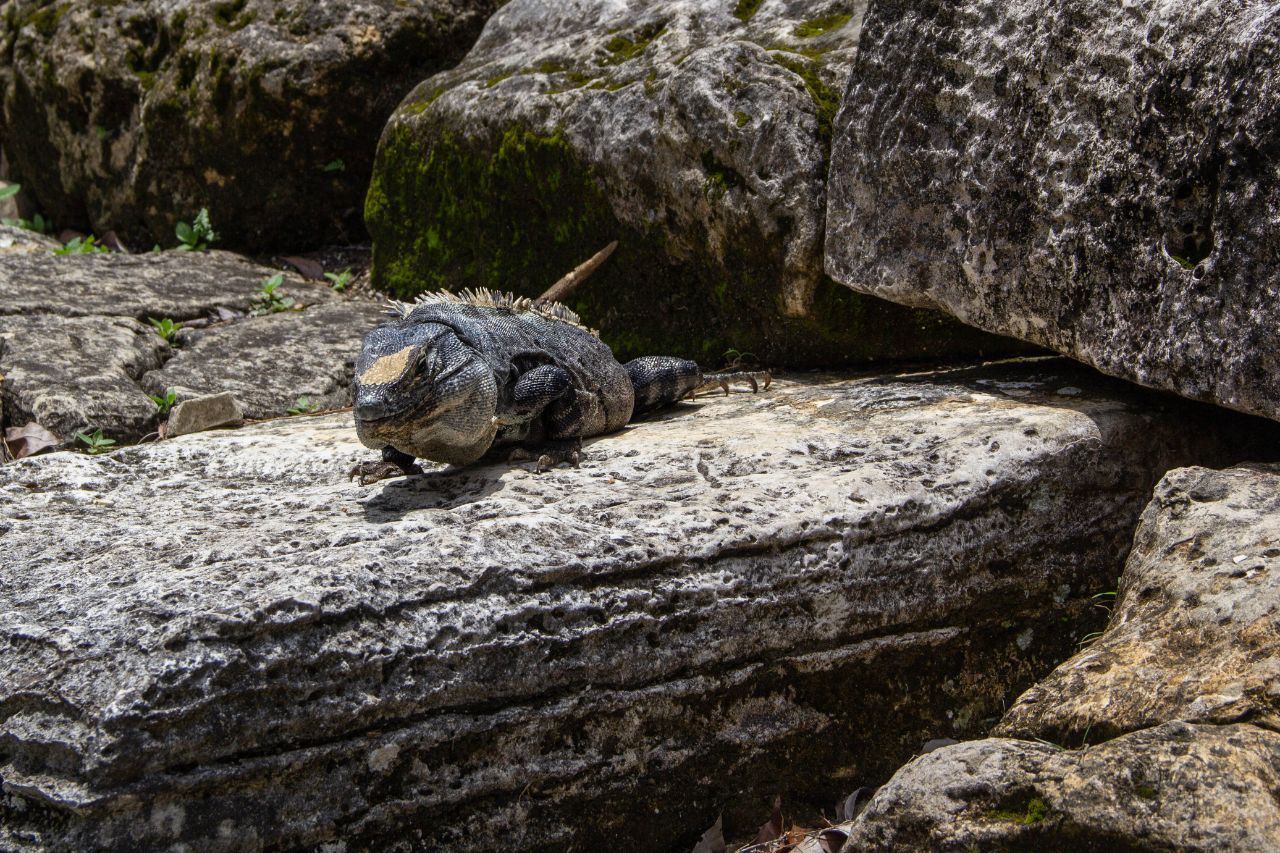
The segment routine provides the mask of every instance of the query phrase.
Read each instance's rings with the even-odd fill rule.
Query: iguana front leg
[[[415,457],[387,445],[382,451],[382,461],[357,463],[349,474],[349,478],[358,478],[360,485],[365,486],[385,479],[422,473],[421,467],[416,464]]]

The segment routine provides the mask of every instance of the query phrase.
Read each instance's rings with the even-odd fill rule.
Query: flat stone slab
[[[1172,471],[1160,482],[1136,532],[1133,550],[1121,580],[1111,624],[1102,636],[1020,697],[998,727],[1002,735],[1043,738],[1071,746],[1174,720],[1215,723],[1249,720],[1271,728],[1280,728],[1280,652],[1274,639],[1280,612],[1280,466],[1249,465],[1220,471],[1194,467]]]
[[[443,470],[361,489],[346,474],[366,458],[347,414],[288,419],[139,446],[97,457],[60,453],[0,467],[0,782],[0,843],[123,850],[183,844],[208,850],[343,843],[462,850],[560,850],[637,837],[654,849],[694,841],[722,810],[727,833],[758,819],[759,797],[854,788],[859,780],[884,778],[926,739],[980,735],[1009,698],[1070,653],[1093,610],[1090,597],[1117,575],[1139,512],[1160,473],[1191,458],[1218,465],[1276,438],[1253,420],[1129,391],[1057,362],[919,376],[776,383],[766,394],[708,398],[585,445],[582,466],[538,474],[507,464]]]
[[[1251,851],[1280,849],[1280,809],[1273,793],[1280,784],[1280,734],[1251,725],[1216,726],[1169,723],[1081,750],[1065,750],[1050,744],[996,738],[950,746],[925,755],[908,764],[876,794],[852,828],[845,852],[879,851],[909,853],[924,850],[1036,850],[1040,851],[1121,850]]]
[[[252,419],[283,416],[303,396],[319,409],[350,406],[350,386],[362,335],[387,317],[387,309],[378,303],[362,301],[334,301],[299,312],[287,311],[184,334],[183,344],[169,361],[142,378],[141,386],[153,395],[173,386],[181,396],[231,392],[242,405],[244,415]]]
[[[43,234],[14,226],[0,224],[0,255],[24,254],[41,253],[46,254],[62,245],[53,238]]]
[[[130,443],[158,430],[159,409],[149,397],[174,388],[179,400],[231,391],[245,404],[245,415],[262,418],[283,415],[304,395],[323,408],[348,405],[351,370],[363,335],[379,321],[384,310],[374,302],[340,297],[327,286],[287,276],[277,292],[300,309],[259,316],[262,283],[280,271],[228,252],[121,254],[55,256],[45,252],[0,254],[0,392],[5,426],[21,425],[32,419],[71,443],[78,432],[97,429],[116,441]],[[154,317],[191,325],[178,331],[172,347],[146,322]]]
[[[6,422],[11,426],[36,421],[66,441],[73,441],[77,432],[100,429],[111,438],[137,438],[154,429],[158,407],[141,391],[137,381],[146,371],[156,369],[171,352],[168,344],[147,325],[126,317],[34,315],[0,315],[0,390]]]
[[[101,254],[58,256],[36,253],[0,257],[0,315],[42,313],[63,316],[104,316],[131,317],[144,323],[150,318],[184,321],[204,317],[221,308],[244,314],[252,309],[263,282],[280,271],[228,252],[188,253],[174,251],[133,255]],[[291,279],[280,289],[309,304],[335,299],[329,288]]]

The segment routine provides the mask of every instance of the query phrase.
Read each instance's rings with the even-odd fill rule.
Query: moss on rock
[[[823,366],[863,364],[877,359],[955,355],[1000,346],[998,341],[926,311],[909,309],[861,296],[824,278],[818,285],[809,316],[788,318],[781,309],[779,239],[760,233],[739,233],[721,262],[709,254],[682,261],[673,256],[661,231],[629,227],[614,216],[605,179],[583,160],[560,130],[546,135],[519,126],[467,136],[459,127],[433,127],[430,112],[393,119],[382,139],[365,208],[366,222],[374,238],[373,281],[376,287],[404,300],[428,290],[484,286],[534,297],[599,248],[616,238],[620,244],[611,261],[573,294],[570,306],[595,327],[621,360],[652,353],[691,357],[705,366],[719,366],[729,348],[753,352],[770,365]]]

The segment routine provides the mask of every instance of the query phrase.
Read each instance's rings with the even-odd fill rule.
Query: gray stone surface
[[[613,259],[574,294],[572,304],[624,359],[658,353],[691,357],[711,367],[732,347],[773,364],[835,366],[902,357],[1008,352],[1012,345],[944,320],[932,312],[910,311],[855,295],[824,278],[822,254],[826,172],[832,121],[856,49],[864,2],[734,4],[731,0],[511,0],[491,18],[474,49],[458,67],[423,81],[399,106],[383,133],[365,216],[374,239],[373,284],[404,297],[427,289],[481,285],[535,296],[610,240],[620,241]]]
[[[158,368],[171,349],[150,327],[130,318],[93,316],[67,317],[44,314],[0,316],[0,393],[5,423],[14,427],[34,420],[70,444],[78,432],[101,429],[106,436],[118,440],[135,439],[155,430],[157,408],[137,384],[144,372]]]
[[[60,244],[54,238],[30,230],[8,225],[0,225],[0,255],[7,255],[23,253],[47,253],[52,250],[58,248]]]
[[[52,256],[47,253],[0,257],[0,315],[42,313],[63,316],[104,316],[131,317],[144,323],[150,318],[184,321],[203,317],[221,309],[248,314],[264,281],[279,271],[228,252],[189,253],[172,251],[134,255],[106,254]],[[289,276],[281,289],[305,304],[332,300],[330,289]]]
[[[238,425],[244,418],[242,406],[230,391],[217,394],[190,398],[175,405],[171,411],[167,423],[166,436],[175,437],[219,427]]]
[[[138,248],[175,245],[174,226],[207,206],[226,247],[261,250],[315,246],[361,232],[359,209],[367,184],[378,133],[397,102],[417,81],[461,59],[497,3],[493,0],[334,0],[320,4],[303,0],[133,0],[111,3],[11,0],[0,15],[0,46],[7,60],[0,68],[0,90],[10,175],[23,186],[27,201],[63,227],[115,231]]]
[[[1143,515],[1120,586],[1111,623],[1104,635],[1020,697],[997,729],[1010,736],[1040,737],[1071,746],[1174,720],[1221,723],[1245,719],[1270,728],[1280,728],[1280,659],[1274,638],[1280,614],[1280,467],[1248,466],[1217,471],[1194,467],[1172,471],[1162,480]]]
[[[133,849],[181,844],[210,850],[341,841],[390,848],[566,850],[629,837],[648,850],[693,841],[724,809],[726,831],[758,824],[759,797],[811,788],[820,766],[823,791],[886,775],[928,738],[978,735],[1007,699],[1071,650],[1093,611],[1089,596],[1117,575],[1137,516],[1158,474],[1191,458],[1214,465],[1256,451],[1258,422],[1127,391],[1059,362],[908,377],[775,384],[767,394],[709,398],[586,445],[582,466],[538,474],[506,465],[443,471],[363,489],[347,480],[352,462],[365,458],[347,414],[288,419],[89,456],[58,453],[0,467],[0,746],[0,847],[22,838],[55,849]]]
[[[339,298],[329,287],[288,275],[277,294],[294,299],[296,310],[252,318],[262,283],[278,271],[226,252],[69,255],[61,258],[44,252],[6,254],[0,249],[0,370],[4,425],[15,426],[34,419],[70,443],[78,431],[98,429],[119,442],[134,441],[157,429],[157,406],[147,397],[174,387],[179,400],[233,390],[250,418],[282,415],[303,395],[327,407],[348,405],[350,370],[364,333],[376,323],[383,309],[371,301]],[[168,346],[146,321],[151,317],[193,324],[177,333],[176,347]]]
[[[940,308],[975,326],[1039,343],[1132,381],[1274,418],[1280,416],[1280,299],[1280,188],[1273,166],[1280,141],[1273,116],[1280,107],[1280,22],[1263,3],[1140,0],[1124,3],[969,0],[952,3],[885,0],[865,16],[859,49],[837,128],[832,157],[825,268],[838,282],[903,304]]]
[[[875,795],[852,828],[845,853],[990,850],[1085,851],[1255,851],[1280,849],[1280,809],[1274,793],[1280,785],[1280,734],[1248,724],[1219,726],[1169,723],[1081,750],[1063,750],[1049,744],[995,738],[946,747],[912,761]]]
[[[319,409],[350,406],[350,384],[362,336],[386,317],[386,308],[378,303],[362,301],[335,301],[300,312],[287,311],[248,319],[228,325],[196,330],[183,338],[182,346],[163,366],[142,377],[142,388],[155,395],[172,386],[182,396],[232,392],[241,404],[246,418],[281,417],[302,397],[306,397]]]

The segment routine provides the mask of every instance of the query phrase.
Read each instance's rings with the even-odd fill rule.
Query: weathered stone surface
[[[174,224],[207,206],[226,246],[259,249],[316,245],[360,231],[359,206],[368,180],[378,132],[400,98],[423,77],[457,62],[474,40],[496,0],[344,0],[322,3],[291,0],[68,2],[16,0],[5,4],[0,30],[5,138],[11,177],[23,184],[30,201],[61,226],[113,230],[142,247],[175,245]]]
[[[22,253],[46,253],[59,247],[59,243],[51,237],[26,229],[14,226],[0,225],[0,255],[8,255]]]
[[[516,466],[471,467],[360,489],[346,478],[352,463],[367,457],[346,414],[283,420],[130,448],[100,458],[58,453],[0,467],[0,781],[0,845],[22,837],[50,847],[138,849],[181,843],[208,849],[343,842],[407,848],[561,850],[630,837],[649,850],[695,840],[724,808],[727,830],[759,823],[756,796],[854,787],[854,780],[884,778],[929,737],[974,737],[1011,696],[1073,647],[1093,611],[1089,597],[1114,577],[1154,478],[1170,465],[1254,453],[1259,422],[1164,398],[1135,397],[1062,362],[969,372],[851,381],[778,382],[767,394],[709,398],[586,445],[582,467],[536,475]]]
[[[909,311],[853,294],[825,279],[822,266],[826,170],[832,119],[856,49],[864,2],[734,3],[729,0],[512,0],[495,13],[472,51],[459,67],[426,80],[406,97],[383,132],[365,214],[374,242],[373,284],[404,297],[434,287],[489,286],[534,296],[612,239],[621,241],[614,258],[573,295],[572,304],[623,358],[663,353],[719,364],[728,348],[749,351],[772,364],[834,366],[882,358],[1008,352],[1013,345],[944,320],[932,312]]]
[[[341,299],[326,286],[288,277],[277,292],[303,308],[261,317],[246,316],[260,305],[261,285],[277,271],[224,251],[206,253],[169,252],[139,255],[108,254],[53,256],[46,252],[0,255],[0,356],[4,425],[19,425],[32,418],[70,442],[77,431],[96,428],[117,441],[133,441],[157,429],[157,407],[147,394],[161,395],[174,385],[180,399],[234,390],[252,417],[280,416],[304,394],[327,406],[347,405],[350,370],[364,333],[376,323],[381,311],[373,302]],[[213,317],[233,320],[179,330],[173,349],[145,322],[150,318],[202,324]]]
[[[1039,343],[1129,380],[1270,417],[1280,417],[1280,350],[1274,339],[1280,320],[1280,187],[1273,168],[1280,146],[1275,117],[1280,107],[1280,20],[1266,4],[1254,2],[1033,2],[1029,0],[885,0],[868,13],[836,134],[831,171],[825,268],[842,284],[909,305],[940,308],[978,327]]]
[[[352,375],[362,336],[386,317],[386,309],[377,303],[361,301],[335,301],[300,312],[282,312],[192,332],[184,337],[182,346],[164,366],[143,376],[142,385],[149,393],[160,394],[172,386],[181,397],[230,391],[242,405],[246,418],[280,417],[303,396],[320,409],[349,406]]]
[[[1274,793],[1280,786],[1280,734],[1250,725],[1213,726],[1169,723],[1081,750],[1063,750],[1048,744],[991,738],[947,747],[911,761],[878,791],[854,825],[845,849],[849,853],[868,851],[1072,851],[1251,851],[1280,849],[1280,807]]]
[[[0,256],[0,315],[42,313],[63,316],[104,316],[131,317],[144,323],[150,318],[184,321],[204,317],[221,308],[246,314],[252,307],[264,281],[279,271],[227,252],[215,251],[204,253],[167,252],[133,255],[113,254]],[[328,288],[289,278],[280,290],[307,304],[333,299]]]
[[[217,394],[187,399],[174,406],[167,421],[167,436],[175,437],[218,427],[236,425],[244,419],[242,406],[230,391]]]
[[[1038,737],[1072,746],[1173,720],[1222,723],[1246,719],[1271,728],[1280,728],[1280,653],[1276,639],[1280,616],[1280,467],[1252,466],[1219,471],[1191,467],[1171,472],[1162,480],[1142,517],[1120,587],[1111,623],[1105,634],[1023,695],[1002,721],[997,731],[1013,736]]]
[[[149,327],[130,318],[93,316],[71,317],[37,314],[28,316],[0,315],[0,387],[5,423],[18,426],[34,420],[70,443],[78,432],[99,429],[111,439],[135,439],[155,429],[157,407],[139,387],[137,381],[146,371],[158,368],[170,351],[168,345]]]

